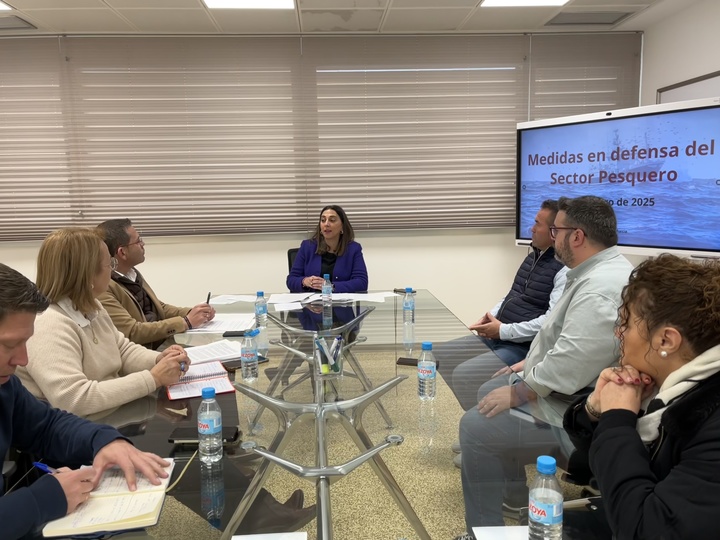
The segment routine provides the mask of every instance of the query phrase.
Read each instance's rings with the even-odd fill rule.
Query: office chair
[[[287,250],[288,264],[288,271],[289,273],[292,268],[294,263],[294,261],[299,251],[299,248],[291,248]]]

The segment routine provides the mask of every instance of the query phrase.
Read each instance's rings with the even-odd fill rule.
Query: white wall
[[[644,39],[643,67],[641,105],[656,104],[656,89],[720,70],[720,32],[718,26],[720,19],[720,0],[704,0],[688,7],[677,14],[667,18],[646,29]]]
[[[520,263],[527,253],[527,248],[514,246],[514,233],[511,228],[442,231],[360,232],[357,239],[362,244],[372,290],[386,290],[407,286],[428,289],[466,324],[473,322],[494,305],[507,291]],[[160,298],[172,304],[189,306],[204,301],[208,291],[214,293],[251,293],[261,289],[270,292],[284,292],[287,272],[287,248],[298,246],[304,235],[253,235],[249,236],[161,238],[148,238],[146,246],[147,260],[139,267]],[[0,243],[0,261],[18,270],[31,279],[35,278],[35,262],[39,243]]]

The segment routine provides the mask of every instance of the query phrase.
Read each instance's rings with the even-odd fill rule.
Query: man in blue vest
[[[454,370],[452,380],[454,392],[461,403],[468,400],[466,407],[476,404],[477,390],[504,364],[498,363],[498,357],[507,366],[512,366],[526,357],[532,341],[539,331],[548,314],[560,297],[565,287],[567,267],[556,259],[550,231],[558,211],[558,203],[554,200],[545,200],[535,218],[535,223],[532,229],[532,250],[523,261],[516,274],[511,288],[507,295],[479,320],[469,327],[492,352],[481,354],[464,362]],[[477,346],[466,342],[472,339],[469,335],[465,343],[466,350],[471,350]]]

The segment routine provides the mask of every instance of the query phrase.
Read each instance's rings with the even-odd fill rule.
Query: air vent
[[[20,18],[16,16],[8,16],[6,17],[0,17],[0,32],[2,31],[22,29],[36,29],[35,26]]]
[[[634,13],[622,12],[562,12],[546,23],[545,26],[580,25],[597,25],[612,26]]]

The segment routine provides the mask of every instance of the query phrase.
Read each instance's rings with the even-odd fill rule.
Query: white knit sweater
[[[78,415],[84,416],[124,404],[147,395],[156,390],[156,384],[149,370],[154,366],[159,353],[131,342],[116,329],[104,308],[98,303],[98,313],[89,320],[73,309],[67,301],[61,301],[36,318],[34,335],[28,342],[29,365],[17,369],[17,374],[26,388],[37,397],[45,399],[53,406]]]

